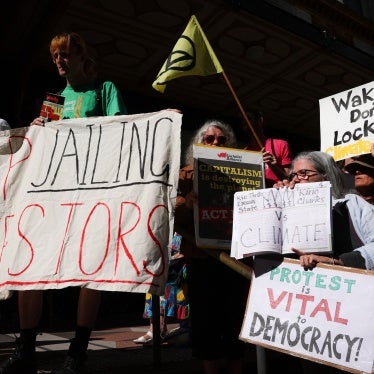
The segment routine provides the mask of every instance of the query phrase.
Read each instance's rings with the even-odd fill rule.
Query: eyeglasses
[[[217,143],[220,144],[225,144],[227,140],[227,137],[222,135],[217,136],[215,135],[206,135],[203,137],[203,141],[207,144],[213,144],[216,139],[217,141]]]
[[[319,172],[315,170],[302,169],[297,172],[290,173],[289,177],[288,175],[288,180],[291,181],[293,180],[295,176],[296,176],[298,180],[302,179],[303,180],[307,180],[311,177],[316,175],[320,175],[320,173]]]

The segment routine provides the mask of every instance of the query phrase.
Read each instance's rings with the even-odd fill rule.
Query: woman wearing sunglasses
[[[181,249],[187,261],[187,281],[191,308],[192,348],[193,356],[201,360],[206,374],[217,374],[221,372],[221,360],[223,359],[227,361],[228,374],[242,374],[242,360],[246,344],[238,339],[244,315],[245,301],[249,285],[247,280],[241,275],[195,246],[194,235],[193,203],[196,197],[193,192],[193,144],[203,144],[208,146],[232,148],[236,146],[236,139],[233,129],[224,122],[217,120],[208,120],[195,132],[185,153],[185,166],[180,170],[179,193],[176,204],[175,221],[176,231],[180,227],[189,234],[190,239],[183,237]]]
[[[364,199],[371,204],[374,204],[374,155],[369,154],[365,154],[360,156],[351,158],[345,160],[344,171],[352,175],[353,175],[355,188],[358,194]]]

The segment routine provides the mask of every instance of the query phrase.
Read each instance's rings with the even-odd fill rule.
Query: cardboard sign
[[[296,248],[305,252],[331,252],[331,215],[332,209],[331,186],[329,181],[310,183],[297,183],[293,189],[287,188],[269,188],[253,191],[236,192],[234,196],[234,203],[233,232],[231,251],[231,256],[238,259],[255,254],[273,253],[284,254],[293,253],[291,249]]]
[[[245,316],[240,336],[241,340],[301,357],[352,372],[371,373],[373,369],[374,351],[374,327],[371,322],[374,317],[374,272],[343,267],[320,264],[311,271],[303,270],[298,260],[284,259],[279,256],[279,260],[256,257],[254,263],[254,273],[248,298]]]

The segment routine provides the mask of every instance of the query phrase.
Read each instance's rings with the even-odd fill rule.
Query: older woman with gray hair
[[[242,373],[242,360],[246,344],[238,339],[244,315],[245,301],[248,293],[249,283],[244,277],[208,254],[196,246],[194,236],[194,227],[193,204],[196,197],[193,192],[193,178],[194,174],[193,155],[193,144],[221,147],[236,147],[236,139],[233,129],[223,121],[215,119],[209,119],[195,133],[190,142],[185,155],[185,166],[181,168],[179,182],[179,195],[176,202],[175,223],[176,232],[182,227],[183,232],[188,234],[189,238],[183,237],[181,250],[187,260],[187,280],[191,307],[192,349],[193,356],[201,360],[206,374],[220,374],[221,359],[226,359],[229,374]]]
[[[215,119],[209,119],[197,130],[191,139],[186,151],[184,159],[186,165],[193,165],[193,144],[202,144],[209,145],[230,147],[232,148],[237,146],[237,142],[235,134],[232,128],[226,123],[221,120]],[[223,134],[214,137],[214,130],[210,132],[210,128],[214,129],[218,129]]]
[[[333,206],[333,257],[323,256],[315,254],[306,254],[300,250],[294,249],[294,251],[300,258],[301,265],[305,268],[314,268],[319,262],[365,269],[374,270],[374,206],[365,201],[362,197],[354,193],[345,193],[343,186],[342,172],[337,165],[332,156],[326,153],[317,151],[311,152],[303,152],[299,154],[294,158],[290,175],[289,180],[276,183],[274,187],[282,187],[286,186],[292,188],[297,183],[308,183],[322,181],[330,181],[332,186]]]

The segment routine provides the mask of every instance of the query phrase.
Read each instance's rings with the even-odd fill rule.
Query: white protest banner
[[[370,152],[370,147],[374,140],[374,81],[351,89],[319,100],[320,116],[320,125],[321,151],[331,154],[336,161],[346,158]]]
[[[0,290],[43,289],[82,285],[95,289],[115,291],[163,293],[168,267],[168,248],[173,232],[173,219],[180,163],[180,132],[182,115],[174,111],[167,110],[159,112],[122,116],[74,119],[51,122],[44,127],[36,126],[11,130],[10,137],[0,133]]]
[[[371,373],[373,369],[374,351],[374,328],[371,322],[374,317],[374,272],[350,268],[320,264],[311,271],[303,270],[298,260],[284,259],[280,256],[278,260],[255,257],[254,273],[247,303],[246,311],[240,336],[241,340],[301,357],[352,372]]]

